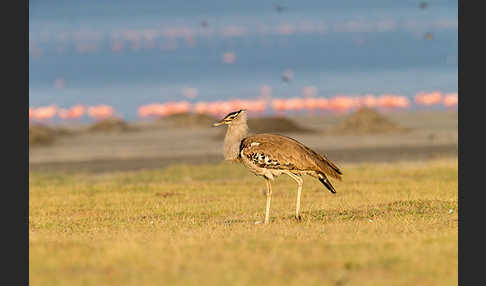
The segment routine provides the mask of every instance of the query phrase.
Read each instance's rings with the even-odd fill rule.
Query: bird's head
[[[215,127],[225,124],[228,125],[233,125],[241,123],[246,123],[247,117],[247,111],[244,109],[242,109],[238,111],[232,112],[227,115],[221,120],[213,124],[212,126]]]

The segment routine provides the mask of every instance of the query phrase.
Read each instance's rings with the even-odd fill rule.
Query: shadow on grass
[[[156,195],[155,196],[159,197],[166,198],[179,195],[182,193],[170,192],[158,192],[154,194]]]
[[[324,209],[301,213],[301,219],[296,219],[294,214],[282,217],[274,216],[270,217],[270,224],[278,224],[279,222],[285,222],[302,223],[310,221],[328,223],[377,219],[375,218],[397,217],[412,216],[419,217],[451,214],[450,210],[457,210],[457,201],[429,200],[405,200],[382,204],[366,206],[352,209]],[[258,220],[263,226],[263,217],[259,220],[255,218],[221,217],[221,213],[203,212],[197,213],[179,212],[162,215],[145,215],[132,218],[132,221],[161,220],[177,220],[183,223],[189,223],[193,225],[205,225],[211,222],[219,224],[229,225],[242,224],[255,224]],[[169,196],[176,195],[171,193]]]
[[[377,217],[396,216],[421,216],[448,213],[450,209],[457,209],[457,202],[452,201],[434,200],[407,200],[403,201],[397,201],[389,203],[372,206],[367,206],[356,209],[336,209],[326,210],[322,209],[309,212],[304,212],[301,214],[305,217],[309,217],[313,220],[329,222],[342,221],[350,221],[372,219]],[[293,215],[288,218],[297,221]]]
[[[383,204],[364,206],[360,208],[348,209],[324,209],[307,212],[301,212],[301,218],[297,219],[294,214],[283,217],[279,217],[271,216],[270,220],[270,224],[286,221],[290,221],[296,223],[303,223],[309,221],[320,221],[326,223],[376,219],[376,218],[393,217],[414,216],[418,217],[451,214],[450,210],[457,210],[457,201],[429,200],[405,200],[403,201],[397,201]],[[221,221],[224,225],[255,223],[256,219],[249,219],[227,218]],[[211,219],[209,215],[205,219]]]

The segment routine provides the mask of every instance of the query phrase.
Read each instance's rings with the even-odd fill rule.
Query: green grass
[[[343,182],[333,182],[338,194],[332,195],[318,180],[305,176],[301,207],[303,220],[298,221],[293,218],[297,185],[284,175],[274,181],[270,225],[254,224],[263,220],[265,211],[264,180],[250,174],[244,167],[234,164],[204,165],[200,166],[180,165],[161,170],[130,172],[115,172],[107,174],[30,173],[29,219],[30,285],[361,285],[457,285],[458,271],[457,160],[436,160],[431,162],[345,165],[340,166],[344,173]]]

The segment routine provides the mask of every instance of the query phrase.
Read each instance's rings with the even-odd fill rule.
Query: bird
[[[225,160],[244,164],[254,175],[264,177],[266,184],[266,210],[264,223],[268,225],[269,219],[272,190],[271,182],[280,175],[285,174],[292,178],[298,184],[295,216],[298,220],[301,219],[300,212],[300,204],[303,182],[302,175],[308,175],[318,179],[332,194],[337,193],[328,176],[342,181],[342,171],[331,161],[325,156],[314,151],[298,141],[289,137],[281,135],[264,133],[248,136],[247,113],[247,109],[240,109],[240,110],[228,113],[223,119],[217,122],[213,123],[213,127],[227,125],[227,129],[224,141],[223,151]]]
[[[286,9],[287,8],[279,4],[273,4],[274,7],[277,12],[280,13]]]
[[[294,75],[293,71],[289,69],[288,69],[286,70],[285,70],[281,77],[282,81],[287,82],[285,83],[290,83],[293,79]]]

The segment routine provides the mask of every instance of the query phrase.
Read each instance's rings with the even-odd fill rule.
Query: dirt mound
[[[312,133],[316,131],[314,130],[302,127],[297,124],[292,120],[285,117],[277,116],[279,117],[270,117],[252,118],[248,119],[248,124],[250,132],[257,133]]]
[[[51,128],[47,126],[41,125],[30,125],[29,128],[29,146],[48,145],[52,144],[55,140],[56,135],[54,130]]]
[[[205,114],[183,113],[176,114],[170,115],[159,120],[169,123],[171,126],[176,127],[192,128],[197,127],[204,127],[208,128],[212,126],[218,119],[210,115]]]
[[[133,131],[137,130],[137,128],[128,124],[127,122],[119,118],[110,118],[102,120],[101,120],[94,123],[90,126],[88,127],[88,131],[93,132],[122,132]]]
[[[402,127],[391,121],[381,114],[374,109],[370,108],[361,108],[346,118],[333,130],[335,134],[340,134],[344,135],[353,134],[373,134],[388,133],[405,132],[410,129]]]
[[[295,133],[314,133],[318,131],[300,126],[290,119],[285,117],[278,116],[276,117],[271,117],[249,118],[247,122],[249,129],[249,134],[270,133],[278,134]],[[226,128],[220,128],[221,130],[219,134],[213,138],[217,140],[222,140],[226,133]]]
[[[66,128],[60,127],[51,127],[46,125],[38,124],[30,124],[29,127],[29,146],[34,146],[49,145],[53,143],[58,137],[65,136],[74,135],[74,132]]]

